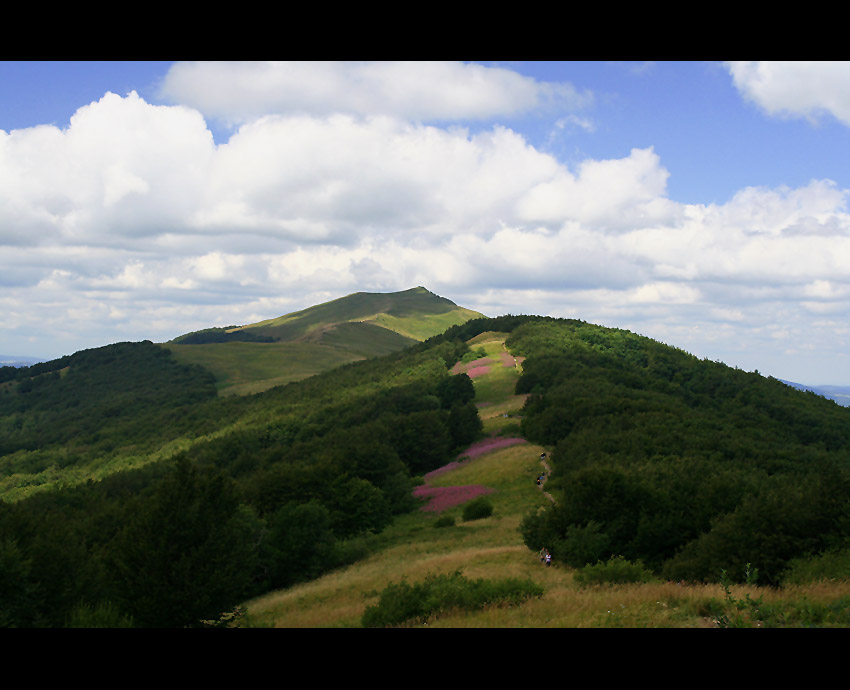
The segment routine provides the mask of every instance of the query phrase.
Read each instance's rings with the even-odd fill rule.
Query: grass
[[[219,395],[247,395],[263,391],[275,386],[297,381],[357,360],[388,354],[443,332],[450,327],[483,315],[461,307],[420,287],[397,293],[357,293],[297,312],[231,330],[249,329],[281,340],[273,343],[237,342],[185,345],[164,343],[180,363],[201,365],[214,374]]]
[[[220,395],[244,395],[260,392],[274,386],[300,380],[364,357],[335,347],[312,343],[297,342],[267,343],[232,342],[213,344],[189,345],[163,344],[182,364],[198,364],[212,372],[215,377]]]
[[[400,317],[389,314],[377,314],[366,321],[380,326],[412,339],[423,341],[436,334],[443,332],[452,326],[462,324],[471,319],[482,317],[480,313],[459,307],[441,314],[423,314],[406,317]]]
[[[402,516],[381,534],[370,537],[371,556],[312,582],[271,593],[243,604],[246,614],[237,624],[242,627],[331,628],[360,627],[365,608],[377,604],[382,591],[393,582],[419,583],[431,576],[461,571],[466,578],[496,580],[508,578],[529,579],[543,588],[544,595],[517,605],[490,605],[480,610],[446,611],[427,620],[427,628],[722,628],[727,621],[742,621],[752,627],[804,627],[810,625],[841,627],[850,609],[850,580],[791,586],[782,590],[752,586],[732,586],[730,600],[721,584],[680,584],[669,582],[581,586],[573,569],[557,563],[547,569],[523,543],[518,528],[523,516],[548,504],[533,480],[539,472],[541,447],[527,443],[495,450],[429,480],[431,486],[483,484],[496,490],[488,496],[495,508],[492,517],[467,522],[461,521],[462,505],[444,511],[441,515],[455,517],[455,526],[436,528],[437,514],[418,511]],[[515,417],[504,417],[504,410],[518,411],[523,401],[512,393],[520,368],[492,367],[490,374],[474,380],[482,415],[487,431],[495,434],[517,422]],[[492,357],[505,350],[499,333],[476,341]],[[747,593],[763,607],[739,617],[735,602],[745,601]]]

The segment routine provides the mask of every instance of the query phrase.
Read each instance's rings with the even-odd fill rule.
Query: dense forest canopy
[[[518,327],[506,342],[513,352],[527,356],[517,392],[529,393],[521,428],[528,439],[553,448],[551,490],[559,497],[554,508],[527,518],[522,527],[530,549],[546,545],[561,561],[580,567],[615,554],[638,560],[672,580],[716,580],[722,569],[743,581],[745,564],[756,564],[765,583],[777,584],[792,561],[850,545],[850,411],[825,398],[796,390],[776,380],[712,362],[631,333],[567,320],[540,320]]]
[[[481,433],[472,384],[467,375],[451,376],[447,369],[468,350],[461,340],[442,340],[382,358],[358,362],[306,380],[240,399],[218,399],[204,370],[175,363],[167,351],[149,343],[121,344],[84,352],[50,366],[22,371],[7,381],[8,389],[0,395],[7,450],[0,461],[7,475],[15,473],[22,458],[52,462],[57,473],[91,466],[107,453],[119,457],[129,448],[169,441],[177,434],[191,434],[195,442],[173,456],[74,485],[58,485],[20,500],[0,502],[0,626],[128,625],[166,627],[193,625],[216,619],[247,597],[307,579],[364,555],[364,536],[381,530],[397,515],[418,506],[412,494],[417,476],[443,465]]]

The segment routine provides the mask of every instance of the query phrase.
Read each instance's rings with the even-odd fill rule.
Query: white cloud
[[[78,349],[117,340],[164,339],[205,326],[257,321],[359,290],[402,290],[419,284],[484,313],[546,313],[627,328],[697,351],[709,341],[737,353],[745,329],[757,329],[766,343],[769,323],[798,323],[802,333],[814,313],[838,317],[850,310],[850,217],[847,210],[848,190],[827,179],[796,188],[745,188],[723,205],[686,205],[667,198],[668,171],[653,148],[635,148],[619,159],[587,160],[572,169],[530,145],[522,135],[502,125],[473,132],[403,120],[401,105],[388,115],[330,113],[272,114],[244,123],[228,142],[216,146],[201,112],[186,106],[153,106],[132,92],[123,98],[111,93],[79,110],[65,129],[45,126],[0,133],[0,302],[7,336],[22,344],[48,326],[61,335],[42,338],[33,346],[52,357],[59,337]],[[478,72],[456,65],[449,70],[460,82]],[[372,75],[373,90],[362,96],[376,99],[378,76]],[[0,350],[16,355],[18,348],[0,343]],[[340,74],[322,65],[326,79]]]
[[[235,126],[269,114],[324,116],[341,113],[365,116],[385,115],[415,121],[442,121],[509,116],[548,106],[576,108],[586,105],[593,97],[587,93],[580,93],[568,84],[540,82],[507,69],[455,62],[180,62],[172,66],[161,85],[161,96],[172,102],[189,105],[208,116]]]
[[[663,222],[671,222],[679,210],[676,205],[668,202],[664,195],[669,174],[660,164],[659,156],[651,149],[633,149],[627,158],[611,160],[587,160],[580,165],[576,175],[561,167],[556,174],[536,185],[520,200],[518,210],[521,219],[531,223],[543,223],[550,227],[571,219],[596,228],[620,231]]]
[[[109,93],[98,101],[80,108],[72,117],[66,130],[47,125],[0,133],[0,242],[34,245],[52,241],[122,244],[129,237],[155,234],[182,221],[194,209],[206,184],[206,178],[214,148],[212,137],[199,113],[184,107],[151,106],[133,92],[124,97]]]
[[[735,85],[745,98],[754,102],[769,114],[793,117],[803,117],[813,122],[827,112],[846,125],[850,125],[850,62],[827,61],[778,62],[766,61],[727,62],[727,68],[732,76]]]

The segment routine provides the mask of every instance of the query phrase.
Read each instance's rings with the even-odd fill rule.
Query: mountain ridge
[[[721,590],[673,583],[751,582],[754,570],[771,589],[799,579],[846,577],[850,546],[846,509],[850,497],[850,427],[846,409],[760,374],[744,372],[627,331],[568,319],[507,315],[468,321],[413,347],[347,364],[252,396],[220,398],[208,371],[180,364],[166,349],[149,341],[103,346],[21,371],[9,368],[0,379],[0,555],[20,586],[0,592],[0,627],[172,627],[222,625],[247,602],[246,624],[266,625],[252,601],[265,594],[274,610],[281,590],[289,588],[300,619],[270,611],[275,625],[363,626],[362,612],[399,578],[416,582],[433,570],[464,566],[486,577],[526,574],[546,588],[545,600],[505,608],[489,607],[474,622],[496,626],[611,625],[609,600],[578,618],[551,618],[552,602],[587,601],[587,590],[576,588],[591,562],[614,578],[624,565],[647,568],[668,590],[642,589],[646,606],[617,608],[620,625],[722,626],[739,621],[735,600],[715,601]],[[823,615],[807,604],[800,620],[795,593],[787,589],[785,608],[753,610],[753,625],[850,625],[847,584],[831,589]],[[481,520],[466,520],[461,504],[439,518],[416,503],[422,481],[433,496],[488,488],[494,513]],[[469,463],[457,456],[482,434],[526,440]],[[233,342],[185,347],[259,350],[310,343]],[[536,488],[544,452],[552,503]],[[434,624],[466,626],[472,618],[439,613]],[[553,555],[553,568],[541,568],[536,556],[543,546]],[[361,333],[375,325],[348,323],[336,327]],[[682,592],[692,592],[692,604],[683,605]],[[367,570],[372,580],[351,581]]]
[[[831,400],[844,407],[850,407],[850,386],[824,385],[812,386],[779,379],[783,383],[799,390],[811,392]]]
[[[402,291],[387,293],[357,292],[277,317],[239,326],[215,327],[182,335],[162,344],[184,363],[201,365],[213,372],[222,394],[248,394],[304,378],[348,362],[383,355],[406,348],[443,332],[450,327],[484,315],[458,305],[449,299],[435,294],[422,285]]]

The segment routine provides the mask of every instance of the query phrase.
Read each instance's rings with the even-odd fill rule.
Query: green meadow
[[[477,312],[463,308],[420,287],[394,293],[356,293],[296,312],[245,326],[210,329],[177,337],[162,346],[169,349],[181,363],[199,365],[214,374],[220,395],[248,395],[291,382],[300,380],[351,362],[387,355],[444,332],[448,328],[482,316]]]
[[[361,358],[348,351],[331,346],[304,342],[258,343],[246,342],[230,342],[212,344],[184,345],[166,343],[161,346],[171,351],[178,362],[203,366],[215,376],[217,389],[221,395],[248,395],[291,382],[297,381]]]

